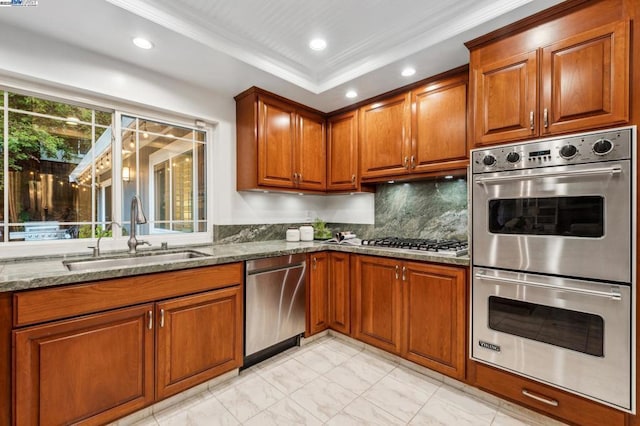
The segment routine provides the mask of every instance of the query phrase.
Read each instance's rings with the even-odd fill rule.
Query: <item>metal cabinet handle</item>
[[[406,271],[407,269],[404,265],[402,268],[402,281],[406,281]]]
[[[297,182],[297,178],[298,174],[297,173],[293,173],[293,183],[296,184]]]
[[[396,265],[395,268],[395,278],[398,279],[399,277],[399,265]]]
[[[543,114],[544,128],[548,128],[548,110],[546,107],[543,111]]]
[[[315,271],[317,267],[317,258],[314,256],[312,259],[312,266]]]
[[[407,169],[408,169],[409,156],[405,156],[404,159],[403,167]]]
[[[300,172],[298,175],[298,182],[297,182],[299,185],[302,179],[302,175]]]
[[[416,167],[415,160],[415,156],[412,155],[410,159],[411,167],[413,169],[417,168]]]
[[[150,331],[153,327],[153,313],[150,309],[147,313],[148,319],[148,328]]]
[[[548,405],[556,407],[559,405],[558,401],[553,399],[542,396],[531,392],[526,389],[522,389],[522,393],[523,395]]]
[[[356,182],[356,176],[354,173],[351,178],[351,182],[354,183]]]
[[[535,127],[534,112],[535,111],[530,111],[529,119],[530,123],[530,130],[532,130],[533,131]]]
[[[164,318],[165,314],[164,309],[161,309],[160,312],[160,327],[163,328],[164,326]]]

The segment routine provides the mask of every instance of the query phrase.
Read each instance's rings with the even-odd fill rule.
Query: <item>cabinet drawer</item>
[[[475,364],[476,376],[476,386],[495,393],[506,398],[567,421],[585,426],[592,425],[625,425],[626,413],[617,410],[580,397],[515,375],[480,364]]]
[[[165,299],[243,283],[243,263],[234,263],[223,265],[191,269],[173,272],[159,273],[99,281],[62,287],[41,289],[15,293],[13,302],[14,310],[14,323],[16,327],[92,313],[125,306]]]

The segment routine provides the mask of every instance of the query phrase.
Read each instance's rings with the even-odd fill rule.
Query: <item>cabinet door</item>
[[[259,119],[258,132],[258,185],[290,188],[294,186],[293,165],[294,145],[296,138],[295,108],[284,103],[261,96],[258,102]]]
[[[412,92],[412,150],[413,154],[410,160],[410,165],[413,172],[426,172],[434,170],[441,170],[448,166],[442,163],[462,160],[449,165],[449,167],[465,167],[468,154],[466,145],[467,121],[467,87],[466,80],[456,79],[452,81],[443,82],[433,87],[432,85]]]
[[[480,65],[474,72],[476,91],[475,102],[474,145],[479,146],[528,138],[537,135],[537,58],[536,51],[531,51],[490,64]]]
[[[160,399],[177,393],[242,365],[242,345],[243,327],[242,288],[238,286],[165,301],[156,305],[157,331],[157,398]]]
[[[592,128],[607,125],[628,122],[629,113],[629,21],[620,21],[582,33],[555,43],[542,49],[541,73],[542,77],[542,94],[543,134],[559,133]]]
[[[403,356],[409,360],[452,377],[464,379],[465,353],[465,280],[466,274],[464,269],[459,268],[407,262],[403,269],[404,299],[404,323]]]
[[[329,317],[328,322],[329,327],[344,334],[349,335],[351,330],[350,323],[350,278],[351,274],[350,263],[350,255],[346,253],[331,252],[329,255],[329,298],[328,305],[329,309],[328,314]]]
[[[328,119],[327,150],[327,190],[353,190],[357,189],[357,163],[358,111],[356,110]]]
[[[325,252],[315,253],[309,255],[310,272],[309,279],[308,304],[309,308],[307,334],[312,335],[324,330],[328,327],[328,289],[329,267],[329,255]]]
[[[140,306],[22,329],[13,333],[15,370],[15,425],[54,425],[78,423],[103,424],[150,404],[154,397],[153,387],[154,375],[154,345],[152,315],[153,304]]]
[[[400,262],[390,259],[367,256],[357,256],[356,261],[356,269],[353,296],[354,296],[353,315],[354,337],[364,342],[396,354],[400,354],[400,346],[401,338],[400,333],[402,304],[400,282]]]
[[[325,123],[323,117],[304,112],[300,112],[298,116],[298,134],[297,141],[295,145],[295,158],[297,162],[297,166],[293,172],[298,174],[295,179],[298,187],[302,189],[306,189],[324,191],[326,188],[326,146]]]
[[[409,159],[411,154],[410,131],[410,92],[382,101],[373,103],[360,109],[360,141],[359,145],[360,151],[360,176],[364,179],[404,174],[409,171]]]

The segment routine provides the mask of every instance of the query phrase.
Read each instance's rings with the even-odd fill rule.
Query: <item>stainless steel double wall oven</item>
[[[635,327],[635,167],[636,127],[628,127],[500,146],[472,151],[472,334],[471,351],[473,359],[541,381],[624,410],[634,411]]]

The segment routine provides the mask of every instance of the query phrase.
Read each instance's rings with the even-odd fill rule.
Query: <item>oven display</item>
[[[550,155],[551,151],[549,150],[542,150],[540,151],[534,151],[529,153],[529,157],[533,157],[544,156]]]

